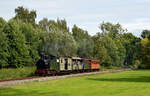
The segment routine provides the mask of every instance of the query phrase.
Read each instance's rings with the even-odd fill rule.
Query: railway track
[[[132,70],[130,69],[114,69],[116,70],[112,69],[110,69],[108,70],[103,71],[95,72],[82,73],[72,74],[59,76],[55,76],[43,77],[36,76],[21,78],[14,79],[4,80],[0,80],[0,86],[6,86],[11,85],[22,84],[28,82],[34,82],[35,81],[39,82],[48,80],[52,80],[61,79],[69,77],[82,76],[87,75],[100,74],[105,73],[116,72],[120,72],[128,70]]]

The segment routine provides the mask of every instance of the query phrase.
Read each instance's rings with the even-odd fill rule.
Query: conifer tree
[[[30,65],[31,61],[31,58],[29,54],[28,47],[26,46],[26,42],[25,37],[22,33],[19,27],[19,22],[21,21],[17,20],[10,20],[7,25],[6,27],[5,25],[4,31],[7,35],[8,41],[9,41],[8,45],[9,45],[8,51],[9,50],[10,57],[8,58],[9,60],[9,66],[12,67],[21,67]]]

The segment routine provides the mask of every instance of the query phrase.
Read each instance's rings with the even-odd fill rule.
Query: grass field
[[[0,69],[0,80],[14,79],[17,78],[27,77],[35,75],[34,72],[35,74],[36,67],[35,66],[33,67],[16,68],[10,68],[6,69],[8,68]],[[101,70],[114,69],[116,68],[117,70],[117,67],[110,68],[102,67],[101,66]]]
[[[150,96],[150,71],[146,70],[140,70],[136,71],[128,71],[116,73],[110,73],[94,75],[78,77],[72,77],[63,79],[48,81],[41,82],[37,82],[27,83],[19,85],[0,87],[0,96]]]
[[[25,77],[32,76],[34,74],[36,67],[25,67],[23,68],[16,68],[12,69],[14,68],[4,69],[0,69],[0,80],[12,79],[17,78]]]

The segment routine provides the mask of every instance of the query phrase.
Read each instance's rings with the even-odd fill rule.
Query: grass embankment
[[[0,69],[0,80],[3,80],[12,79],[25,77],[34,76],[34,75],[36,68],[37,67],[26,67],[22,68],[10,68],[6,69],[8,68]],[[101,70],[100,68],[101,72],[103,70],[113,69],[117,69],[119,67],[108,68],[101,66]]]
[[[12,69],[14,68],[4,69],[0,69],[0,80],[4,80],[17,78],[26,77],[34,75],[35,69],[37,68],[33,67],[27,67],[23,68],[18,68]]]
[[[118,67],[113,67],[115,66],[111,67],[107,67],[101,66],[100,69],[100,71],[110,70],[110,69],[114,70],[118,69],[122,69],[124,68]]]
[[[3,87],[0,88],[0,96],[149,96],[150,92],[150,71],[146,70],[140,70],[138,71],[128,71],[116,73],[99,74],[95,75],[86,76],[80,77],[74,77],[56,80],[40,82],[32,82],[19,85]]]

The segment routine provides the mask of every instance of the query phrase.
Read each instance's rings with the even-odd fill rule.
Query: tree
[[[64,20],[60,20],[58,17],[57,21],[53,20],[48,20],[47,18],[43,18],[43,19],[39,21],[39,26],[44,30],[42,31],[47,31],[47,32],[54,28],[56,28],[60,30],[65,30],[65,32],[69,32],[69,26],[68,28],[67,23],[65,19]]]
[[[141,40],[142,48],[142,63],[141,67],[144,68],[145,68],[149,69],[150,67],[150,38],[145,38]]]
[[[121,43],[121,39],[117,38],[118,39],[114,39],[116,40],[114,41],[117,48],[117,53],[118,57],[116,63],[117,61],[116,65],[119,66],[123,66],[124,60],[126,56],[126,51],[125,46],[124,48],[122,41]]]
[[[142,38],[148,38],[150,35],[150,30],[143,30],[142,34],[141,35]]]
[[[20,22],[19,27],[20,27],[20,31],[22,32],[25,37],[26,42],[26,46],[28,47],[29,54],[32,59],[32,63],[30,64],[35,64],[38,59],[40,58],[39,55],[38,49],[41,42],[40,38],[41,36],[40,37],[41,32],[40,28],[36,27],[33,27],[33,25],[29,23],[24,23]]]
[[[19,7],[15,9],[15,12],[16,14],[14,18],[16,19],[20,19],[22,22],[25,22],[28,23],[26,22],[30,23],[35,24],[35,18],[37,17],[36,12],[35,10],[29,11],[28,9],[24,8],[21,6],[19,6]]]
[[[18,21],[14,20],[10,20],[7,25],[8,26],[5,26],[3,31],[7,34],[9,49],[8,47],[10,57],[8,59],[9,67],[21,67],[30,65],[31,61],[31,58],[29,54],[28,47],[26,46],[26,42],[25,37],[22,33],[19,27],[19,22],[21,21],[17,20]]]
[[[9,55],[8,50],[8,38],[7,38],[5,33],[3,31],[4,27],[8,24],[7,23],[3,18],[0,18],[0,47],[1,45],[0,50],[0,68],[7,67],[8,65],[8,59]]]
[[[121,37],[122,39],[122,43],[126,50],[126,54],[124,62],[124,66],[133,66],[135,64],[136,60],[142,61],[140,60],[141,56],[140,53],[141,55],[141,48],[140,39],[135,36],[131,33],[124,33],[124,35],[123,33]]]
[[[127,29],[123,29],[121,25],[119,23],[117,24],[113,24],[109,22],[105,22],[107,23],[103,22],[99,27],[101,30],[103,35],[109,35],[109,37],[111,37],[113,39],[119,37],[120,37],[120,35],[124,33],[126,30]]]
[[[114,66],[119,65],[117,61],[118,61],[119,57],[118,56],[118,52],[117,51],[118,49],[115,43],[110,37],[106,35],[105,37],[104,35],[103,41],[105,49],[106,47],[107,53],[110,57],[111,59],[111,61],[110,66]]]
[[[72,29],[72,34],[77,43],[77,48],[78,46],[77,50],[78,48],[77,53],[79,57],[88,58],[92,58],[93,57],[93,53],[94,43],[91,37],[88,33],[88,32],[80,28],[75,25],[74,25]]]
[[[46,33],[45,33],[42,45],[41,51],[45,53],[48,53],[52,55],[59,56],[75,56],[76,54],[76,43],[74,39],[70,33],[62,31],[63,30],[56,29],[52,30],[51,28],[51,31],[50,31]]]
[[[42,42],[40,46],[40,51],[46,53],[48,53],[52,55],[59,56],[76,56],[76,48],[77,50],[76,42],[73,37],[71,33],[70,33],[68,28],[65,22],[66,22],[65,20],[61,20],[57,19],[59,20],[55,21],[50,20],[49,23],[44,23],[45,21],[47,22],[46,20],[40,21],[39,25],[44,25],[48,26],[46,30],[47,31],[43,31],[42,38]]]
[[[43,18],[43,19],[39,21],[39,26],[45,31],[49,31],[50,25],[50,23],[48,19],[47,18]]]
[[[101,50],[98,50],[102,52],[102,48],[104,51],[104,49],[106,50],[105,55],[105,57],[109,58],[107,59],[103,62],[105,66],[122,66],[123,64],[123,63],[125,56],[125,51],[126,51],[121,41],[122,41],[121,35],[125,32],[125,31],[120,24],[113,24],[108,22],[106,23],[103,22],[99,27],[101,29],[101,33],[99,33],[97,37],[100,39],[97,39],[101,41],[99,42],[103,44],[100,44],[104,46],[101,46]],[[94,46],[98,46],[97,44]]]
[[[102,66],[108,66],[106,67],[110,66],[112,65],[110,65],[112,61],[111,60],[110,56],[108,55],[107,50],[104,45],[103,40],[103,36],[99,33],[96,34],[96,35],[92,37],[92,38],[94,42],[94,48],[93,53],[93,57],[99,59]]]
[[[68,28],[67,23],[65,19],[64,20],[60,20],[59,17],[56,22],[53,20],[49,20],[50,28],[57,28],[61,30],[66,30],[63,32],[69,32],[69,26]]]

